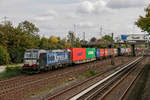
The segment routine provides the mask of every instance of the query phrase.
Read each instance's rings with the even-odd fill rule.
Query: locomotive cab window
[[[38,52],[37,51],[33,51],[32,54],[32,58],[38,58]]]
[[[31,52],[33,51],[28,51],[26,52],[25,53],[24,58],[38,58],[38,52],[36,51]]]

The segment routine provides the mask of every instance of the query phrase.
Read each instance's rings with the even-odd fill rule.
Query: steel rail
[[[118,81],[106,92],[101,96],[102,97],[98,99],[103,100],[107,95],[108,97],[109,93],[113,91],[121,82],[125,80],[125,78],[129,76],[129,75],[132,71],[133,70],[136,68],[134,66],[133,69],[132,69],[124,76]],[[142,68],[137,75],[135,79],[138,79],[136,78],[140,75],[138,74],[141,74],[141,72],[143,68]],[[120,100],[122,100],[121,98]],[[129,87],[128,86],[128,88],[129,88]]]
[[[105,84],[105,85],[94,92],[92,94],[88,95],[89,96],[84,99],[85,100],[91,100],[97,96],[100,92],[104,91],[104,89],[108,87],[114,83],[120,76],[115,77],[114,79],[110,80],[111,81]],[[125,75],[125,76],[122,77],[124,78],[120,78],[122,79],[118,81],[117,83],[118,85],[121,81],[125,80],[123,79],[129,75]],[[130,73],[129,71],[127,74]],[[100,99],[101,100],[104,98]],[[115,88],[114,86],[113,88]],[[134,69],[134,68],[133,67],[133,69]],[[115,83],[115,85],[116,85],[116,84]]]
[[[119,100],[123,100],[125,96],[128,92],[135,82],[140,76],[144,71],[143,72],[143,67],[139,73],[138,73],[136,77],[130,84],[123,94],[119,99]]]
[[[79,72],[77,71],[81,70],[85,68],[79,68],[79,69],[71,71],[69,71],[56,75],[50,76],[45,78],[41,78],[37,80],[31,81],[31,80],[29,77],[30,80],[22,81],[18,80],[20,81],[17,83],[11,84],[13,85],[5,86],[1,85],[1,84],[5,83],[5,85],[8,81],[9,83],[9,80],[0,81],[0,85],[1,86],[3,87],[0,87],[0,96],[1,95],[8,93],[9,91],[12,92],[14,92],[12,90],[20,89],[26,86],[33,85],[31,84],[42,82],[40,81],[45,81],[56,77],[59,76],[59,78],[63,75],[65,75],[69,73],[75,72]],[[15,80],[11,80],[10,78],[10,81],[14,81]]]
[[[120,67],[123,68],[121,67],[126,66],[124,64],[122,65],[120,66],[120,65],[113,69],[111,67],[111,69],[96,75],[92,77],[87,79],[84,81],[72,86],[71,87],[59,92],[56,94],[49,97],[45,97],[48,98],[45,100],[52,100],[64,94],[69,91],[74,89],[84,84],[89,81],[91,81],[91,80],[96,78],[104,74],[105,73],[109,72],[110,71],[114,71],[119,70]],[[127,63],[128,65],[131,61]],[[91,86],[94,84],[90,85]],[[76,94],[75,93],[75,95],[76,95]],[[71,97],[70,96],[70,98],[71,98]]]
[[[102,80],[97,83],[86,89],[74,96],[69,99],[71,100],[77,100],[78,99],[90,91],[95,88],[99,85],[102,84],[110,79],[121,72],[122,71],[128,67],[142,59],[144,57],[140,57],[138,58],[132,62],[128,64],[119,70],[105,78],[105,79]]]
[[[85,95],[86,98],[84,98],[85,97],[81,98],[83,97],[79,98],[80,99],[88,100],[95,100],[95,99],[97,96],[98,95],[101,93],[101,94],[106,91],[104,90],[108,88],[115,83],[117,80],[118,81],[119,78],[122,77],[121,80],[120,79],[118,83],[117,81],[118,84],[122,81],[124,81],[122,80],[126,78],[125,77],[126,77],[136,68],[132,66],[135,66],[138,62],[137,60],[137,62],[133,64],[128,68],[122,71],[122,73],[118,73],[120,74],[114,76],[111,80],[107,81],[108,82],[103,85],[104,86],[99,85],[102,87],[98,88],[98,87],[94,89],[98,89],[96,90],[90,94],[87,95],[89,96]],[[125,74],[125,76],[123,75]]]

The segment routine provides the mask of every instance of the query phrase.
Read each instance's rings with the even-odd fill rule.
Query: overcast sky
[[[26,20],[33,22],[40,30],[40,35],[43,36],[48,37],[52,35],[63,37],[67,35],[68,31],[71,30],[76,32],[76,36],[80,37],[82,40],[83,32],[87,33],[86,34],[86,39],[88,39],[94,36],[95,37],[99,38],[100,36],[100,26],[104,27],[103,28],[103,33],[108,34],[113,32],[116,35],[121,34],[140,33],[140,31],[134,24],[134,23],[138,18],[139,15],[144,15],[144,8],[147,7],[150,2],[149,0],[0,0],[0,22],[2,21],[4,16],[8,16],[8,20],[12,21],[14,25],[16,25],[20,22]]]

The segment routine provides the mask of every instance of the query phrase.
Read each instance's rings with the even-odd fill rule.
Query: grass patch
[[[101,70],[97,71],[93,70],[94,69],[89,68],[87,72],[83,74],[78,75],[76,78],[81,79],[88,78],[97,74],[101,72]]]
[[[0,73],[0,79],[2,79],[14,77],[22,74],[21,71],[21,66],[11,67],[10,65],[9,67],[7,66],[4,72]]]
[[[103,71],[100,69],[95,73],[101,73]]]
[[[87,73],[85,75],[87,78],[93,76],[97,74],[98,73],[94,70],[90,68],[89,68]]]
[[[85,75],[81,74],[83,75],[77,75],[77,77],[76,78],[81,80],[85,78]]]
[[[0,67],[3,66],[14,67],[23,65],[23,63],[9,63],[11,64],[4,65],[0,65]]]

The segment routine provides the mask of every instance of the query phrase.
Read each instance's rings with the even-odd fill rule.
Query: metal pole
[[[100,29],[100,38],[102,38],[102,34],[103,28],[101,24]]]
[[[8,17],[4,16],[4,17],[1,18],[5,21],[2,21],[2,24],[3,22],[6,26]]]
[[[145,51],[146,47],[146,35],[144,31],[144,55],[146,55],[146,49]]]

